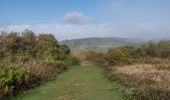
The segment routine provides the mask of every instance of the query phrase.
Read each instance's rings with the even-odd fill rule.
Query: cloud
[[[47,23],[41,24],[32,24],[8,25],[4,25],[0,26],[0,31],[5,31],[9,32],[12,31],[21,32],[27,29],[34,31],[37,33],[51,33],[55,35],[57,39],[61,40],[70,39],[80,38],[95,37],[118,37],[137,38],[145,38],[149,39],[156,38],[165,38],[169,37],[170,39],[170,30],[169,26],[170,26],[169,22],[160,22],[162,23],[157,22],[153,23],[148,21],[140,21],[132,20],[124,22],[119,22],[112,24],[101,24],[91,23],[91,22],[87,16],[80,12],[70,12],[72,13],[68,13],[62,18],[64,19],[64,23],[51,23],[45,24]]]
[[[170,30],[168,27],[168,25],[158,24],[147,23],[142,22],[138,22],[136,23],[131,23],[113,24],[84,24],[80,25],[68,24],[57,23],[49,24],[44,24],[26,25],[13,25],[0,27],[0,31],[9,31],[7,32],[14,31],[21,32],[27,29],[34,31],[37,33],[51,33],[55,35],[57,39],[61,40],[70,39],[80,38],[95,37],[119,37],[138,38],[150,39],[157,38],[166,38],[170,37]]]
[[[8,26],[0,27],[0,31],[5,31],[9,32],[12,31],[21,32],[27,29],[34,31],[38,33],[51,33],[55,35],[57,39],[61,40],[77,38],[95,37],[104,37],[113,35],[114,30],[114,29],[111,25],[101,24],[89,24],[77,25],[67,24],[55,23],[53,24],[44,24],[28,25],[12,25]],[[114,35],[115,37],[116,35],[116,34]]]
[[[86,17],[83,13],[79,12],[75,12],[77,11],[73,12],[70,12],[65,14],[64,19],[64,23],[69,24],[86,24],[90,22],[90,19],[87,15]]]
[[[31,25],[3,25],[1,26],[0,27],[0,31],[4,31],[9,32],[13,31],[17,32],[21,32],[25,30],[25,29],[29,29],[33,26]]]
[[[129,23],[123,23],[116,26],[116,30],[115,31],[120,34],[122,34],[122,36],[129,37],[139,38],[148,39],[163,38],[169,38],[170,40],[170,28],[168,28],[170,24],[166,23],[158,23],[142,22],[133,22]]]

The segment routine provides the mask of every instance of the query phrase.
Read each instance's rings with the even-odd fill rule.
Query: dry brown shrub
[[[59,64],[55,65],[52,63],[53,64],[48,64],[44,65],[43,63],[43,65],[41,64],[27,63],[23,65],[24,68],[31,71],[36,77],[40,78],[40,80],[50,80],[56,78],[56,75],[60,73],[65,69],[66,65]]]

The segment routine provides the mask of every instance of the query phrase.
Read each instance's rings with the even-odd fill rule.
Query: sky
[[[38,33],[50,33],[55,35],[58,40],[62,40],[79,38],[94,37],[115,37],[138,38],[146,39],[165,38],[170,38],[170,0],[0,0],[0,31],[5,31],[9,32],[12,31],[21,32],[27,29],[31,30]]]

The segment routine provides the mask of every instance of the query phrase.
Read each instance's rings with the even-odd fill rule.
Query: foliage
[[[69,56],[65,61],[68,65],[79,65],[80,63],[80,62],[77,58],[73,56]]]
[[[130,64],[130,61],[128,61],[127,56],[127,54],[121,50],[119,49],[111,49],[105,54],[104,58],[109,64],[114,65],[121,65]]]
[[[34,75],[35,76],[37,77],[37,80],[44,81],[50,80],[56,78],[56,75],[62,72],[67,69],[68,65],[63,61],[56,61],[54,62],[50,61],[52,62],[48,62],[32,63],[25,63],[23,66],[23,68],[31,71]]]
[[[16,92],[17,91],[21,91],[27,87],[32,87],[33,84],[37,84],[37,85],[42,82],[47,80],[54,79],[58,73],[60,73],[67,69],[67,67],[73,65],[78,64],[78,60],[70,54],[71,52],[69,47],[65,45],[60,45],[54,36],[55,35],[49,34],[37,34],[29,30],[25,30],[25,31],[21,33],[13,32],[8,33],[4,32],[1,32],[0,37],[0,67],[1,65],[0,72],[0,93],[2,96],[12,94]],[[28,81],[32,78],[36,78],[34,82],[30,82]],[[14,92],[9,92],[9,91],[13,91]],[[19,88],[19,84],[20,86],[21,88]],[[8,67],[11,66],[12,64],[12,67]],[[23,85],[24,88],[22,88]]]
[[[132,88],[133,88],[133,90],[130,94],[126,95],[126,99],[129,98],[130,100],[134,99],[135,100],[168,100],[169,97],[170,99],[169,81],[170,73],[169,75],[170,65],[169,63],[170,59],[170,41],[161,41],[157,43],[151,41],[147,43],[137,47],[130,46],[126,46],[115,48],[109,50],[105,53],[103,53],[95,51],[91,51],[87,52],[86,59],[92,61],[94,61],[98,63],[104,67],[109,75],[109,77],[116,80],[122,84],[126,85]],[[150,65],[145,65],[145,64],[149,64]],[[130,67],[127,65],[131,65]]]
[[[15,66],[11,65],[12,66],[1,68],[0,69],[0,98],[2,98],[4,96],[12,95],[16,92],[18,92],[18,90],[23,89],[24,89],[28,88],[32,86],[35,80],[34,77],[31,72],[21,68],[19,68]]]
[[[102,57],[104,56],[103,53],[98,52],[98,51],[91,50],[87,52],[85,52],[85,58],[86,60],[95,61],[99,61],[104,58]]]
[[[0,46],[1,44],[0,51],[0,59],[3,60],[3,59],[7,60],[7,59],[12,62],[16,62],[16,61],[20,62],[24,62],[23,63],[27,61],[34,60],[50,61],[60,60],[63,61],[69,56],[70,52],[70,50],[68,46],[64,45],[59,45],[58,42],[52,34],[43,34],[35,35],[35,33],[31,31],[27,30],[21,34],[12,32],[7,34],[8,33],[1,33],[0,38]]]

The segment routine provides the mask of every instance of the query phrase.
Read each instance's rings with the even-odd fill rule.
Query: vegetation
[[[123,92],[127,91],[125,90],[127,89],[123,86],[118,84],[119,83],[109,81],[108,79],[104,77],[103,73],[104,73],[103,69],[90,62],[84,61],[83,60],[82,64],[71,68],[67,71],[57,77],[57,79],[46,83],[42,85],[35,89],[31,90],[19,95],[11,100],[113,100],[113,98],[117,100],[122,100],[123,98]]]
[[[104,53],[93,51],[86,52],[86,57],[83,57],[88,60],[97,62],[98,63],[103,66],[106,70],[110,79],[115,80],[121,83],[122,84],[132,88],[132,92],[129,94],[124,96],[126,97],[126,98],[138,100],[168,100],[170,97],[170,92],[169,87],[170,81],[169,76],[170,78],[170,70],[169,72],[170,66],[170,41],[161,41],[157,43],[151,42],[144,44],[138,47],[128,46],[121,47],[110,49],[108,52]]]
[[[41,34],[37,35],[33,32],[28,30],[25,30],[25,31],[21,33],[13,32],[8,33],[4,32],[1,32],[0,37],[0,90],[0,99],[13,95],[38,85],[44,81],[50,80],[55,78],[57,74],[68,68],[69,66],[79,64],[79,62],[70,52],[70,50],[68,46],[64,45],[60,45],[53,35],[51,34]]]
[[[70,48],[66,45],[57,43],[58,42],[52,34],[37,34],[29,30],[25,30],[25,31],[21,33],[14,32],[6,33],[1,31],[0,38],[0,99],[5,99],[9,97],[37,86],[42,83],[46,81],[55,79],[58,74],[69,68],[69,66],[77,65],[80,63],[77,57],[82,60],[87,60],[92,61],[98,64],[104,68],[110,80],[115,80],[121,84],[121,88],[123,84],[124,85],[131,88],[124,96],[126,99],[143,100],[166,100],[170,98],[170,41],[161,41],[156,43],[151,41],[140,46],[125,46],[114,48],[112,48],[106,52],[96,51],[93,50],[81,52],[74,56],[71,52]],[[72,78],[65,80],[66,83],[73,84],[73,80],[81,83],[74,83],[78,86],[81,85],[86,87],[85,89],[83,86],[83,90],[88,93],[93,94],[88,96],[92,98],[94,92],[100,94],[97,89],[99,88],[107,93],[109,92],[105,90],[105,83],[102,82],[99,74],[96,69],[95,65],[87,65],[91,63],[89,62],[87,63],[83,63],[85,67],[82,67],[78,70],[72,72]],[[61,90],[61,88],[57,86],[54,86],[56,92],[52,93],[46,90],[53,95]],[[77,91],[71,91],[75,89],[69,88],[72,93],[66,96],[75,95],[74,92],[77,93]],[[79,98],[77,97],[67,97],[70,99]],[[59,96],[58,99],[63,99],[63,97]],[[83,83],[79,78],[84,79]],[[94,85],[99,87],[94,89]],[[87,82],[88,85],[83,84]],[[37,94],[36,98],[38,98],[37,96],[41,94]],[[88,90],[90,88],[93,90]],[[90,86],[88,89],[87,86]],[[105,96],[99,99],[106,97]],[[118,91],[121,95],[120,91]],[[107,40],[111,41],[110,39]],[[68,86],[65,87],[68,88]]]

